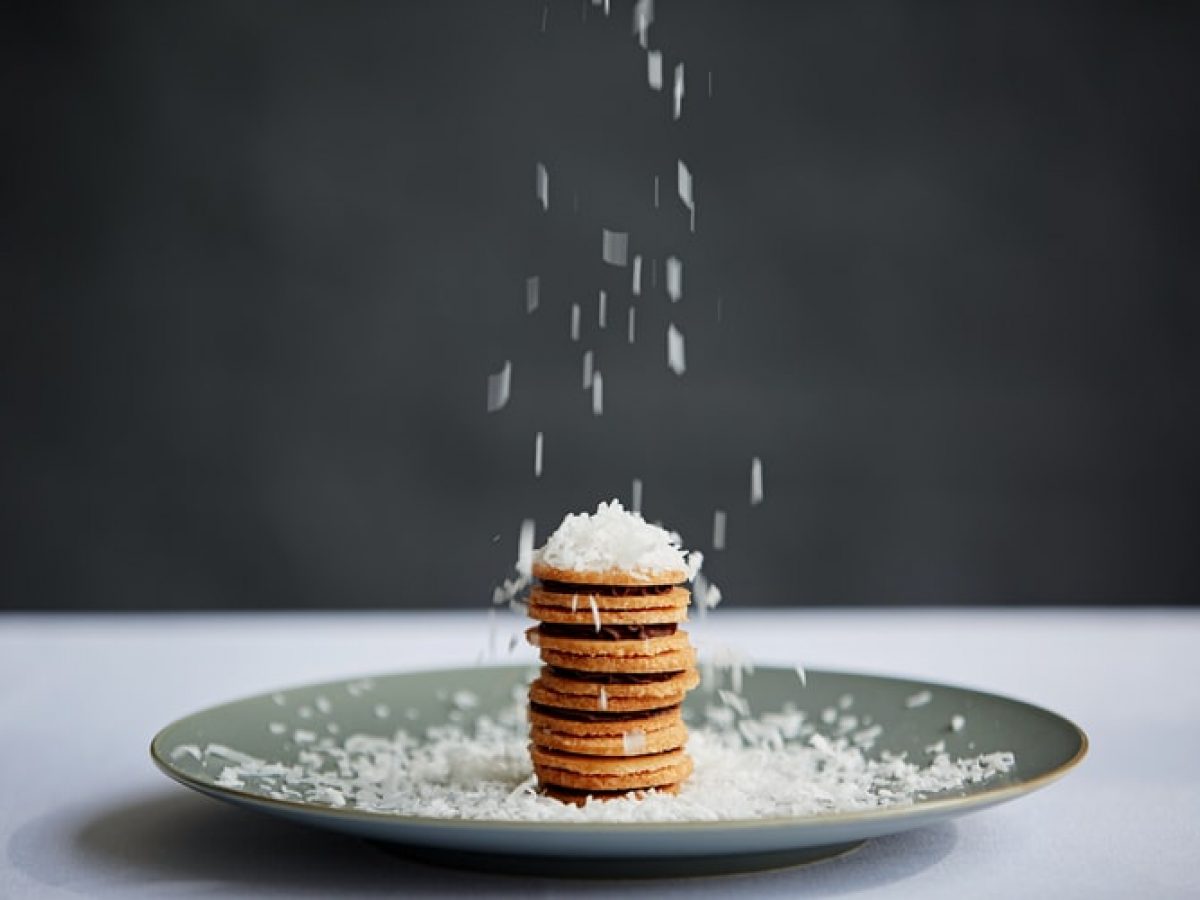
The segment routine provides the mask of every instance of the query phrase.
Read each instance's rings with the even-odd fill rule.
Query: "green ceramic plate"
[[[402,723],[415,729],[446,721],[451,693],[465,689],[480,698],[476,712],[489,712],[511,703],[513,688],[527,680],[527,667],[497,667],[394,674],[374,677],[369,691],[355,690],[356,680],[301,687],[240,700],[199,712],[167,726],[151,741],[151,758],[171,778],[204,794],[272,815],[388,843],[401,852],[420,859],[468,867],[574,876],[631,877],[732,872],[795,864],[842,853],[871,838],[923,826],[1010,800],[1049,784],[1077,764],[1087,752],[1087,737],[1075,724],[1051,712],[1010,698],[945,685],[859,674],[811,671],[802,690],[794,669],[761,668],[746,677],[742,692],[755,711],[779,709],[789,700],[816,718],[846,693],[854,696],[854,713],[870,716],[885,729],[872,753],[905,751],[918,759],[927,745],[942,740],[952,758],[1010,749],[1016,756],[1016,768],[1002,777],[906,805],[852,813],[735,821],[636,824],[499,821],[487,822],[410,817],[279,800],[218,784],[220,767],[171,752],[180,745],[220,743],[266,760],[294,764],[300,749],[284,735],[272,734],[267,723],[283,721],[289,729],[334,725],[339,734],[389,734],[396,725],[379,719],[377,705],[407,712]],[[909,709],[906,699],[929,690],[929,703]],[[946,725],[956,713],[966,717],[966,727],[954,733]],[[320,697],[337,698],[332,706],[317,702]],[[697,690],[689,702],[704,703]]]

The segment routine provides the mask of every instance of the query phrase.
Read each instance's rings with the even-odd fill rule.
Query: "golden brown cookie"
[[[586,711],[582,711],[588,718],[572,717],[572,712],[530,707],[528,714],[531,729],[544,729],[577,736],[619,736],[633,727],[640,727],[648,733],[682,723],[681,709],[677,706],[640,713],[628,713],[628,719],[615,714],[611,717],[595,717]]]
[[[528,616],[536,621],[593,626],[597,616],[604,625],[635,624],[667,624],[688,621],[687,605],[668,607],[654,607],[626,610],[599,609],[594,613],[585,599],[578,610],[552,606],[531,602],[528,608]]]
[[[685,781],[692,771],[692,760],[683,750],[674,750],[646,755],[610,757],[588,756],[547,749],[533,744],[530,750],[534,771],[540,783],[585,790],[625,790],[651,788]]]
[[[643,683],[600,683],[576,679],[543,669],[538,679],[539,683],[548,690],[559,693],[598,697],[602,688],[609,700],[628,697],[647,698],[658,698],[675,695],[694,689],[700,681],[698,672],[694,668],[674,673],[666,680]]]
[[[540,653],[541,659],[549,665],[563,668],[592,672],[652,673],[682,671],[694,667],[696,659],[694,650],[690,646],[683,649],[641,657],[629,656],[616,659],[606,656],[580,655],[543,648]]]
[[[610,640],[544,635],[536,626],[525,631],[528,641],[544,650],[557,651],[577,656],[591,656],[608,658],[649,657],[671,651],[691,649],[687,632],[680,630],[665,636],[628,640]]]
[[[665,592],[631,594],[627,595],[608,595],[588,592],[586,585],[578,591],[558,592],[546,589],[544,585],[535,585],[528,595],[528,604],[558,608],[590,611],[589,597],[594,597],[598,609],[602,612],[609,610],[630,610],[650,608],[667,608],[686,607],[690,601],[690,592],[685,588],[676,585]]]
[[[530,701],[541,705],[563,709],[614,713],[632,711],[657,710],[681,704],[684,698],[684,691],[668,696],[629,696],[608,698],[607,691],[598,692],[595,696],[557,692],[542,685],[539,678],[531,684],[529,690]]]
[[[636,721],[624,722],[625,729],[621,734],[583,736],[570,734],[536,726],[532,726],[530,737],[534,744],[543,748],[590,756],[628,756],[659,753],[679,749],[686,744],[688,733],[682,722],[663,728],[648,730]]]
[[[627,570],[611,569],[604,571],[572,570],[556,568],[538,561],[532,564],[532,574],[534,578],[545,581],[585,585],[589,584],[622,586],[639,585],[674,585],[686,582],[688,578],[687,570],[680,569],[650,570]]]

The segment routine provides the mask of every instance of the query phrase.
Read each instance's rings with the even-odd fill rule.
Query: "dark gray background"
[[[563,514],[645,483],[645,510],[708,550],[713,508],[729,510],[729,544],[707,566],[733,604],[1193,603],[1200,583],[1200,337],[1197,180],[1200,17],[1192,4],[660,2],[652,41],[689,72],[683,121],[671,123],[667,95],[650,92],[625,1],[606,19],[580,2],[552,2],[544,35],[541,2],[31,4],[0,21],[3,121],[0,266],[1,606],[28,609],[481,606],[514,558],[519,520],[536,517],[539,541]],[[640,299],[638,343],[624,342],[629,275],[600,263],[600,227],[628,229],[638,252],[685,258],[685,299],[673,308],[660,289]],[[651,208],[651,175],[662,173],[666,200],[678,155],[694,169],[700,216],[694,237],[678,201]],[[591,347],[606,378],[606,413],[596,419],[580,386],[580,351]],[[485,413],[486,375],[513,360],[513,401],[499,414]],[[670,319],[687,335],[688,374],[667,371],[664,332]],[[551,168],[551,211],[542,215],[532,192],[536,159]],[[764,459],[766,503],[748,505],[751,456]],[[542,308],[525,315],[524,278],[542,275]],[[546,431],[546,474],[532,478],[533,433]],[[568,341],[570,302],[585,306],[583,342]],[[610,329],[595,326],[597,289],[610,291]]]

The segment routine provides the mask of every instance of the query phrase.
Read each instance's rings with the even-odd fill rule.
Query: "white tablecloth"
[[[810,867],[725,879],[624,883],[565,882],[461,872],[404,861],[363,842],[256,816],[193,794],[158,774],[147,757],[148,739],[164,723],[207,705],[272,688],[373,672],[473,664],[488,641],[483,614],[427,614],[0,616],[0,897],[461,896],[480,893],[519,896],[776,896],[1067,897],[1200,896],[1200,615],[1195,612],[1069,611],[722,611],[692,628],[696,643],[733,645],[760,661],[924,677],[1009,694],[1049,707],[1080,723],[1092,740],[1091,757],[1062,781],[1023,799],[943,825],[875,841],[844,859]],[[533,659],[523,647],[515,658]]]

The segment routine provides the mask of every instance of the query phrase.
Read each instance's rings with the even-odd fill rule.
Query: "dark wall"
[[[667,95],[650,92],[624,1],[609,20],[582,2],[541,2],[30,4],[1,20],[0,309],[0,607],[29,609],[482,606],[514,557],[520,519],[536,517],[539,541],[564,513],[645,484],[645,510],[707,551],[714,507],[728,510],[728,549],[712,555],[709,571],[734,604],[1195,603],[1200,585],[1200,278],[1197,188],[1200,13],[1191,4],[660,2],[652,42],[688,66],[684,118],[671,122]],[[659,284],[638,302],[638,342],[625,341],[630,274],[600,262],[600,228],[628,230],[637,253],[685,259],[685,298],[672,306]],[[699,213],[695,236],[671,188],[677,156],[694,170]],[[580,384],[583,349],[593,348],[605,382],[604,415],[595,418]],[[485,413],[486,376],[513,361],[513,399],[500,413]],[[688,371],[681,379],[666,370],[667,322],[686,334]],[[535,160],[549,165],[552,207],[543,215],[533,192]],[[751,457],[764,460],[766,501],[748,504]],[[524,278],[542,276],[541,308],[526,315]],[[533,435],[545,431],[545,476],[533,479]],[[568,340],[569,303],[584,306],[582,341]],[[596,327],[596,294],[609,291],[609,328]],[[652,174],[663,175],[663,208],[651,206]]]

